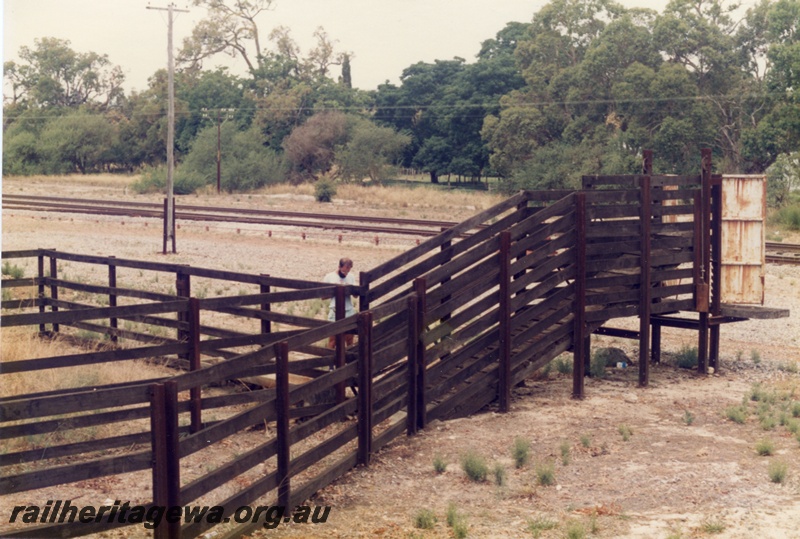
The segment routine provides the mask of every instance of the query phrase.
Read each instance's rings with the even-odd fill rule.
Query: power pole
[[[167,202],[165,208],[165,221],[163,245],[163,254],[167,254],[167,243],[171,240],[172,252],[176,253],[176,247],[174,213],[174,199],[173,195],[174,187],[173,177],[174,173],[174,117],[175,113],[174,102],[174,69],[173,46],[173,13],[178,12],[188,13],[188,10],[178,10],[172,2],[167,8],[162,8],[146,6],[150,9],[168,12],[168,113],[167,158]]]
[[[232,108],[222,108],[216,109],[217,117],[216,115],[217,127],[217,152],[216,156],[217,174],[217,182],[216,184],[217,194],[221,194],[221,124],[223,120],[227,120],[233,118],[233,114],[236,110]],[[205,118],[211,118],[212,109],[204,108],[202,110],[202,116]],[[223,113],[225,113],[224,119],[223,117]]]

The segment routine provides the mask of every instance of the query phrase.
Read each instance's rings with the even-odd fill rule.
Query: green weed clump
[[[2,274],[10,277],[13,279],[22,279],[24,276],[24,270],[16,265],[12,265],[7,261],[2,263]]]
[[[785,462],[781,461],[771,461],[768,467],[768,475],[771,482],[779,484],[783,484],[786,479],[788,471],[788,466]]]
[[[505,485],[506,481],[506,472],[505,467],[498,463],[494,467],[493,472],[496,484],[501,487]]]
[[[450,503],[447,508],[446,519],[447,525],[451,528],[456,539],[463,539],[467,537],[468,527],[465,517],[458,511],[456,506],[454,503]]]
[[[512,454],[516,468],[521,468],[528,462],[530,455],[530,442],[526,439],[519,437],[514,440],[514,445],[512,450]]]
[[[756,451],[758,455],[763,456],[770,456],[774,454],[775,448],[774,444],[771,440],[767,439],[761,439],[756,444]]]
[[[748,414],[746,407],[741,405],[737,406],[731,406],[725,409],[725,413],[726,417],[730,420],[734,422],[739,424],[743,424],[746,422]]]
[[[543,462],[536,465],[536,473],[538,484],[542,486],[550,486],[555,484],[555,468],[553,462]]]
[[[624,425],[619,425],[618,430],[622,437],[623,441],[627,442],[628,441],[629,441],[633,433],[632,429],[626,425],[622,424]]]
[[[601,379],[605,377],[608,357],[608,353],[607,350],[596,350],[592,356],[589,367],[590,376]]]
[[[570,459],[570,446],[569,442],[565,441],[560,444],[560,451],[562,460],[562,464],[565,466],[569,465]]]
[[[554,529],[558,526],[558,522],[545,516],[539,516],[535,518],[528,520],[528,531],[532,533],[534,538],[540,537],[543,531]]]
[[[434,457],[433,464],[434,469],[437,474],[445,473],[447,467],[447,463],[442,457],[438,455]]]
[[[470,451],[464,455],[461,462],[463,471],[464,471],[469,479],[475,482],[481,482],[485,481],[488,473],[488,466],[484,458],[472,451]]]
[[[683,419],[684,423],[688,426],[692,425],[695,419],[695,417],[690,411],[686,410],[684,413]]]
[[[434,528],[437,519],[435,515],[432,510],[426,509],[420,509],[416,514],[414,518],[414,527],[421,529],[430,529]]]
[[[726,525],[722,521],[714,520],[707,520],[702,524],[701,528],[704,533],[709,534],[717,534],[721,533],[726,529]]]
[[[677,354],[676,359],[677,366],[680,368],[689,369],[697,368],[698,364],[698,348],[696,347],[683,346]]]
[[[564,375],[571,375],[573,368],[573,362],[571,358],[565,357],[557,357],[554,361],[557,372]]]

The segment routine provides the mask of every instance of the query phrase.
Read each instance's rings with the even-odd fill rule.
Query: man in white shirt
[[[331,284],[344,285],[355,285],[355,277],[349,273],[353,266],[353,261],[348,258],[342,258],[339,262],[338,270],[325,275],[323,282]],[[345,297],[345,317],[349,317],[357,313],[353,304],[353,298],[349,293]],[[329,306],[328,321],[336,321],[336,302],[335,297],[331,299]],[[352,345],[354,340],[354,335],[350,334],[345,334],[345,345],[348,347]],[[335,347],[335,337],[329,338],[329,348]]]

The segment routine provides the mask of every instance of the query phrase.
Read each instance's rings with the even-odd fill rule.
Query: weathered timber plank
[[[571,316],[573,312],[573,306],[570,302],[563,305],[554,305],[551,312],[544,317],[513,336],[512,341],[512,349],[515,350],[526,345],[527,343],[531,343],[538,339],[546,339],[548,335],[563,325],[571,322]]]
[[[186,505],[230,481],[256,466],[263,463],[275,455],[277,450],[277,444],[274,437],[269,440],[250,450],[233,460],[218,467],[212,471],[192,481],[181,488],[181,502]]]
[[[147,384],[94,391],[90,388],[86,391],[64,395],[57,395],[34,399],[30,399],[25,396],[18,397],[13,400],[4,402],[0,412],[0,422],[21,420],[54,415],[74,413],[119,406],[145,403],[149,403],[150,391]]]
[[[429,307],[440,304],[442,300],[449,301],[463,293],[477,282],[486,282],[484,290],[491,286],[496,286],[499,273],[496,263],[490,263],[484,264],[478,264],[467,270],[443,284],[434,288],[429,289],[426,296],[426,302]]]
[[[721,304],[720,307],[722,316],[752,319],[772,319],[785,318],[790,315],[789,309],[774,308],[759,306],[738,305],[726,304]]]
[[[291,460],[289,471],[291,477],[300,474],[312,465],[318,462],[357,437],[357,423],[346,426],[343,430],[314,447],[306,451],[297,457]]]
[[[699,186],[702,182],[702,177],[699,175],[651,175],[651,187],[661,187],[669,185],[686,186]]]
[[[33,422],[10,426],[0,427],[0,439],[8,439],[18,437],[39,435],[51,432],[71,430],[126,421],[131,421],[149,417],[149,407],[139,407],[113,411],[67,417],[60,417],[50,420],[38,420]]]
[[[523,275],[513,281],[509,287],[509,293],[513,295],[518,293],[534,283],[539,283],[551,277],[567,266],[574,263],[575,255],[574,251],[570,249],[558,253],[551,256],[536,267],[529,270]]]
[[[481,304],[485,304],[487,298],[492,297],[496,303],[498,291],[495,290],[498,284],[496,273],[494,278],[483,281],[479,284],[464,288],[464,293],[459,295],[440,305],[435,308],[431,309],[426,313],[424,323],[427,325],[433,324],[445,317],[456,317],[456,311],[466,305],[487,293],[487,297],[480,300]],[[450,319],[445,321],[449,328],[457,327],[463,323],[464,311],[461,311],[460,315],[455,321]],[[466,308],[476,314],[489,307],[485,306],[481,311],[475,311],[475,304]],[[432,331],[441,331],[436,328]]]
[[[511,323],[511,327],[512,333],[518,332],[522,328],[526,327],[534,321],[539,319],[552,309],[552,305],[558,305],[567,301],[572,302],[575,289],[574,283],[570,283],[565,286],[553,288],[550,292],[550,294],[537,303],[527,305],[512,314]]]
[[[596,186],[615,186],[633,188],[638,188],[640,179],[640,175],[586,175],[582,177],[582,183],[583,189],[590,189]]]
[[[592,206],[588,207],[586,212],[588,220],[623,218],[637,217],[640,212],[638,204],[619,205]]]
[[[96,478],[148,469],[151,465],[151,453],[150,449],[121,456],[106,457],[83,463],[74,463],[66,465],[42,469],[6,476],[0,478],[0,490],[5,494],[11,494]]]
[[[562,270],[550,273],[547,277],[533,287],[518,291],[511,301],[511,308],[512,312],[516,311],[528,304],[544,296],[562,283],[575,277],[575,266],[572,265]],[[513,291],[517,287],[512,287]]]
[[[499,215],[516,207],[527,200],[527,196],[523,193],[519,193],[500,204],[477,214],[469,219],[426,241],[397,257],[377,266],[365,273],[371,282],[380,277],[390,273],[433,250],[439,248],[446,243],[451,241],[458,236]]]
[[[640,292],[638,288],[629,290],[603,293],[587,293],[586,298],[586,305],[599,305],[625,303],[638,303]]]
[[[598,310],[589,310],[586,314],[586,319],[587,323],[592,322],[599,322],[616,318],[634,316],[638,314],[639,305],[637,305],[606,308]]]

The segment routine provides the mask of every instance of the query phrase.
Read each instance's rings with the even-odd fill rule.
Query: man
[[[349,274],[353,266],[353,261],[348,258],[343,258],[339,260],[338,270],[325,275],[323,282],[331,284],[342,285],[355,285],[355,277]],[[345,297],[345,317],[349,317],[357,313],[353,304],[353,298],[349,293]],[[329,307],[328,321],[336,321],[336,302],[335,297],[331,299]],[[353,343],[354,339],[354,335],[350,334],[345,334],[345,343],[346,347],[350,347]],[[329,340],[329,348],[335,348],[335,336],[331,336]]]

